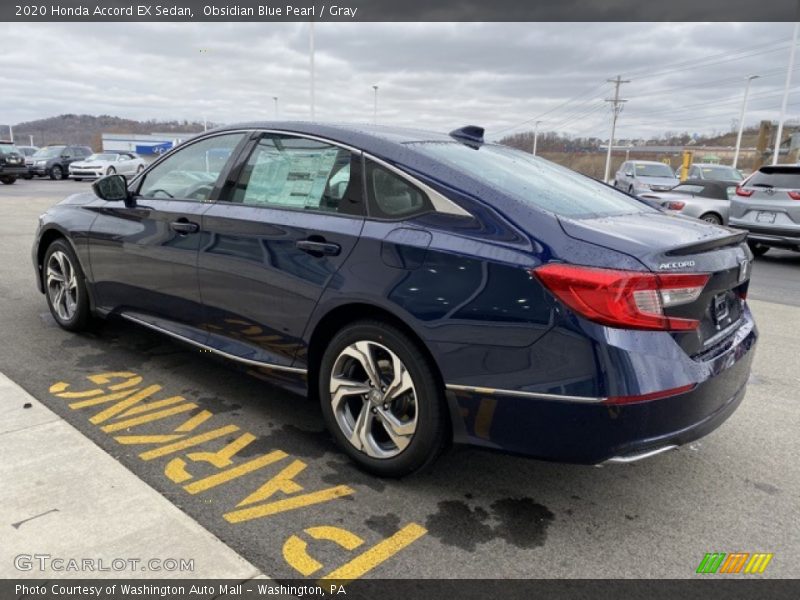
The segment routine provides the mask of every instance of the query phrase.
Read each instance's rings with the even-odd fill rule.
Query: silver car
[[[748,242],[755,256],[763,255],[771,247],[779,247],[800,251],[800,165],[776,165],[762,167],[741,184],[731,202],[729,225],[748,231]]]
[[[718,225],[727,225],[729,220],[730,199],[735,195],[736,185],[728,181],[692,180],[686,180],[669,191],[661,193],[648,192],[640,195],[639,198],[654,200],[663,208],[671,212],[682,214],[703,220]]]
[[[706,163],[694,163],[689,167],[687,180],[692,179],[722,181],[731,182],[735,184],[739,183],[744,179],[744,175],[739,170],[732,167],[718,164]]]
[[[653,161],[625,161],[615,175],[614,186],[633,195],[639,196],[643,193],[652,192],[664,192],[669,190],[679,183],[672,170],[667,164]]]

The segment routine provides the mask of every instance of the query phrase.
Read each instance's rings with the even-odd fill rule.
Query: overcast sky
[[[373,85],[379,85],[378,122],[446,130],[465,124],[483,125],[491,138],[532,127],[524,122],[542,119],[541,128],[582,136],[608,137],[610,109],[603,99],[611,96],[612,87],[604,81],[619,74],[632,82],[622,86],[622,97],[628,99],[618,125],[619,139],[671,132],[729,131],[739,112],[746,74],[762,76],[753,82],[746,124],[778,118],[793,26],[785,23],[665,23],[316,23],[316,119],[330,121],[371,121],[373,108]],[[309,115],[309,25],[304,23],[189,23],[159,24],[57,23],[21,24],[1,23],[0,124],[15,123],[65,113],[109,114],[129,118],[209,120],[222,123],[274,117],[273,96],[278,96],[280,119],[307,119]],[[788,118],[800,118],[800,63],[798,59],[789,102]]]

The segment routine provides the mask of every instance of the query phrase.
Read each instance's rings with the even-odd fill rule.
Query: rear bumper
[[[0,168],[0,177],[4,177],[8,176],[19,177],[27,174],[28,172],[27,168],[23,166],[4,166]]]
[[[676,363],[668,366],[672,372],[693,372],[692,390],[682,394],[650,401],[616,405],[605,403],[602,398],[537,397],[521,393],[449,387],[448,398],[454,408],[451,412],[463,416],[463,429],[457,427],[455,440],[547,460],[595,465],[612,459],[636,458],[672,446],[679,446],[703,437],[721,425],[736,409],[744,398],[757,338],[757,331],[748,310],[742,324],[723,344],[722,350],[713,358],[701,363],[686,357],[699,368]],[[652,369],[665,369],[663,364]],[[653,373],[640,374],[647,378]]]
[[[731,220],[730,226],[739,229],[747,231],[748,235],[748,241],[755,242],[768,246],[791,248],[795,248],[800,247],[800,229],[775,228],[755,226]]]

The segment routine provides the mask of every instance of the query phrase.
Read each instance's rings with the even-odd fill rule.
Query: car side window
[[[145,175],[139,188],[138,194],[143,197],[160,198],[174,198],[199,201],[208,201],[219,177],[237,146],[244,139],[245,133],[232,133],[210,137],[188,145],[163,160]]]
[[[383,167],[372,161],[367,161],[366,173],[369,217],[383,219],[405,219],[432,211],[433,207],[427,195],[401,176]]]
[[[257,143],[239,175],[229,201],[236,203],[292,210],[307,210],[348,214],[361,214],[363,210],[360,156],[334,145],[320,141],[284,135],[263,136]]]

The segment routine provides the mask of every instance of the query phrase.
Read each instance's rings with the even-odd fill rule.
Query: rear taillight
[[[678,211],[682,210],[685,206],[685,202],[677,201],[671,201],[666,203],[666,207],[670,210]]]
[[[623,404],[628,404],[644,402],[666,398],[684,394],[693,390],[697,386],[694,384],[688,384],[680,387],[638,395],[620,396],[610,396],[604,400],[604,404],[618,405]]]
[[[625,271],[551,263],[537,268],[531,271],[558,299],[581,316],[604,325],[628,329],[655,330],[693,330],[699,325],[699,320],[666,316],[663,309],[692,302],[698,298],[709,278],[708,274],[658,274],[646,272]]]
[[[744,189],[741,187],[737,187],[735,191],[735,192],[737,196],[746,197],[750,197],[755,192],[752,190],[748,190]]]
[[[796,200],[800,200],[800,192],[796,191],[789,191],[788,194],[791,199]]]

